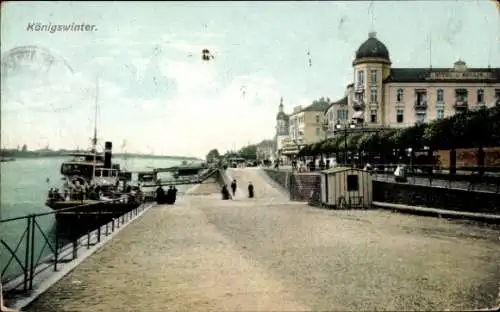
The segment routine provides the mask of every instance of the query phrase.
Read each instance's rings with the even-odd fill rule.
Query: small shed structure
[[[372,189],[373,191],[372,177],[369,171],[354,168],[344,167],[336,167],[322,171],[321,178],[321,204],[328,207],[340,209],[351,209],[370,208],[372,201]]]

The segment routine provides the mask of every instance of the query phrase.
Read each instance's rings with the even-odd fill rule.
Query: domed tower
[[[354,110],[353,118],[361,122],[372,124],[380,124],[383,119],[383,80],[387,78],[390,74],[391,63],[388,49],[382,42],[377,39],[375,32],[370,32],[368,38],[358,49],[355,54],[355,58],[353,62],[354,76],[354,94],[352,98],[352,107]]]
[[[283,97],[282,99],[281,97],[279,107],[279,111],[276,118],[277,122],[276,129],[277,133],[276,131],[277,136],[287,136],[289,131],[289,116],[284,113]]]
[[[286,143],[285,143],[289,138],[289,116],[284,113],[283,98],[280,98],[279,111],[276,117],[277,122],[276,127],[276,137],[275,135],[276,142],[276,146],[277,158],[281,157],[280,152],[284,147]]]

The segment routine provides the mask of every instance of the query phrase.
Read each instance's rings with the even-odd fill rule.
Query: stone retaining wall
[[[377,181],[373,181],[373,200],[383,202],[445,209],[450,210],[483,213],[500,214],[500,194],[484,192],[442,188],[408,184],[404,183],[396,183]]]
[[[290,200],[308,202],[312,204],[318,204],[321,198],[320,194],[321,188],[321,179],[319,173],[292,173],[288,171],[282,171],[271,169],[264,169],[267,175],[275,182],[286,190],[287,190],[290,196]]]
[[[227,185],[229,188],[231,181],[229,177],[224,169],[219,169],[217,173],[215,175],[215,179],[220,186]]]
[[[500,194],[491,193],[476,191],[469,191],[436,187],[425,186],[403,183],[373,181],[373,201],[437,208],[458,211],[495,214],[500,214]],[[290,193],[290,199],[296,201],[306,201],[312,203],[320,198],[321,191],[320,184],[321,182],[319,174],[314,173],[304,174],[294,174],[290,172],[270,169],[264,169],[267,175]]]

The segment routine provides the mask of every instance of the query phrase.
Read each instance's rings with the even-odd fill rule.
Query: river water
[[[19,159],[13,162],[1,162],[0,207],[0,219],[6,219],[38,213],[53,211],[44,205],[49,187],[60,187],[61,182],[60,167],[61,163],[66,158],[60,157],[55,158]],[[21,239],[27,223],[26,219],[23,219],[0,224],[0,238],[14,250],[20,241],[20,245],[16,253],[22,263],[24,259],[24,245],[25,239]],[[147,170],[154,168],[163,168],[182,164],[182,159],[162,158],[149,159],[145,158],[137,158],[127,159],[113,158],[113,162],[121,164],[121,168],[132,171]],[[13,259],[11,262],[11,254],[4,245],[0,243],[0,272],[3,279],[20,272],[21,268]],[[54,235],[56,223],[53,214],[37,218],[38,223],[45,234],[50,238]],[[35,259],[50,252],[49,246],[44,246],[44,240],[41,234],[37,231],[35,248],[36,252]]]

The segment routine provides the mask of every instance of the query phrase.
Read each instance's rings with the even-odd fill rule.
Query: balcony
[[[484,109],[486,108],[486,104],[483,102],[477,102],[479,103],[475,103],[477,104],[471,107],[470,108],[470,109],[475,111],[479,110]]]
[[[355,92],[358,93],[363,93],[364,91],[364,84],[362,83],[358,83],[356,86]]]
[[[415,110],[426,110],[428,106],[426,100],[415,100],[415,102],[414,106]]]
[[[454,106],[455,110],[467,110],[468,108],[468,101],[464,99],[456,99]]]
[[[359,111],[364,110],[365,106],[365,104],[363,100],[362,99],[358,100],[353,99],[352,104],[352,106],[355,111]]]

